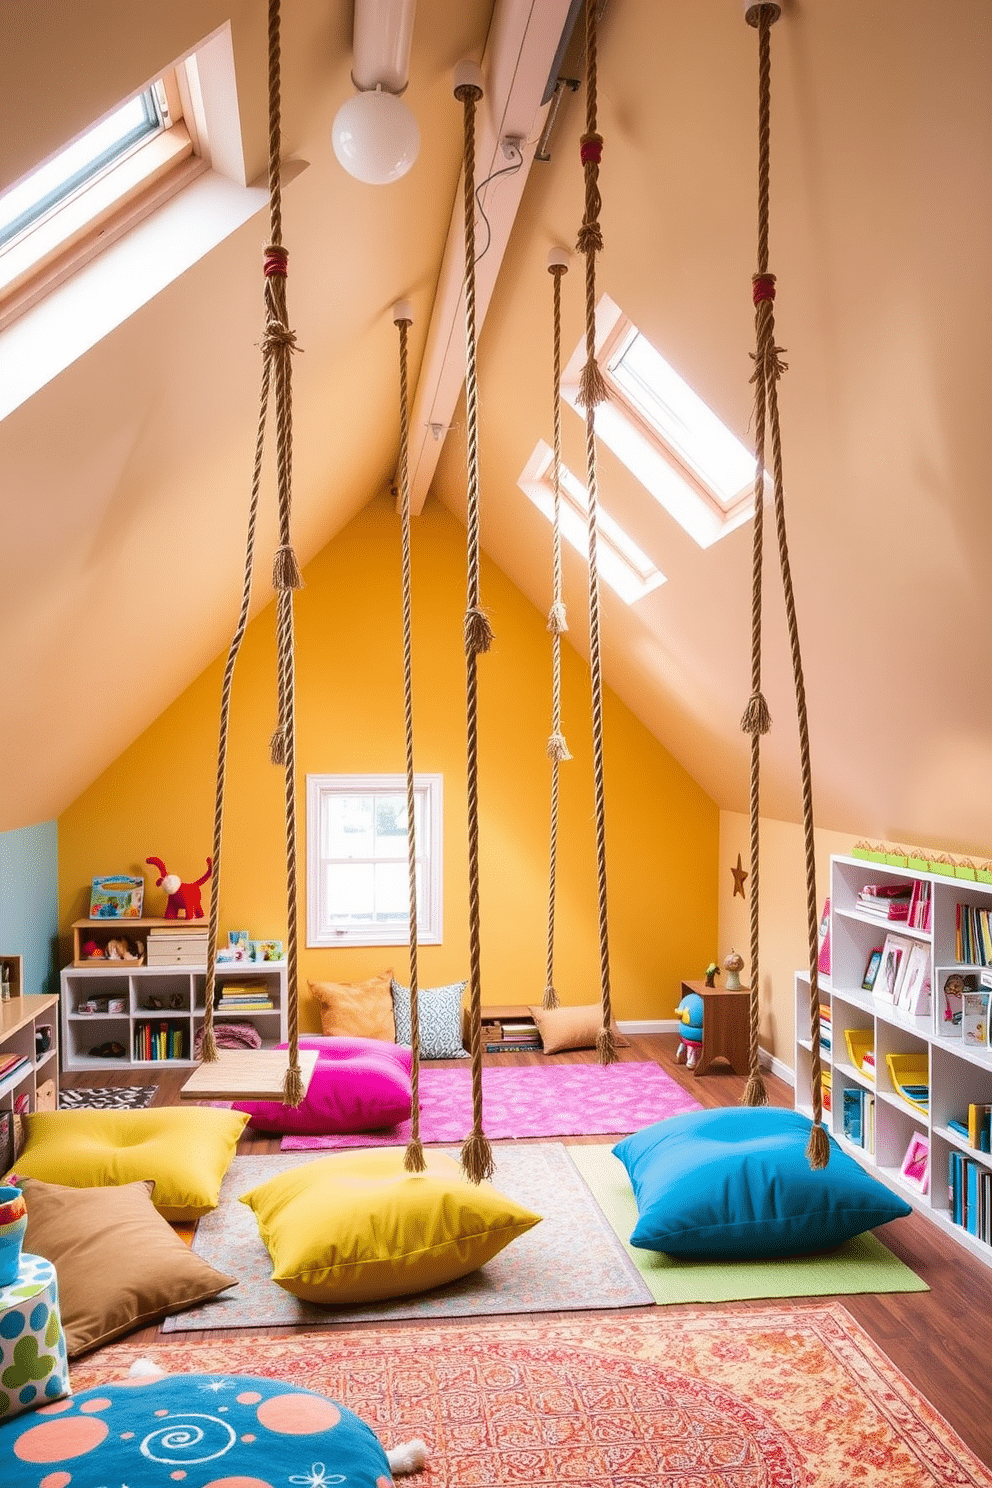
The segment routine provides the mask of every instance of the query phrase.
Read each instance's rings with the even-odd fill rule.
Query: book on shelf
[[[878,945],[871,950],[865,969],[861,989],[869,992],[873,990],[882,958],[882,946]]]
[[[912,884],[882,884],[880,885],[866,885],[859,891],[856,902],[859,910],[882,919],[908,921],[913,890]]]
[[[894,1004],[904,960],[913,944],[910,940],[890,932],[886,937],[882,950],[881,960],[873,989],[874,996],[886,1002]]]
[[[863,1093],[860,1089],[851,1087],[844,1090],[843,1095],[843,1134],[851,1142],[857,1145],[862,1145],[862,1126],[863,1106],[862,1099]]]
[[[990,994],[988,990],[963,990],[962,995],[962,1009],[961,1026],[963,1042],[967,1045],[983,1047],[988,1047],[988,1015]]]
[[[915,879],[910,900],[908,923],[911,927],[928,932],[931,928],[932,896],[932,886],[928,881]]]
[[[829,897],[825,899],[819,924],[818,937],[818,971],[825,976],[829,976],[831,972],[830,925],[830,901]]]
[[[895,1005],[912,1016],[921,1016],[930,1014],[931,1002],[930,952],[928,946],[921,943],[913,943],[905,960],[903,973],[898,982]]]
[[[967,1136],[970,1147],[989,1154],[992,1143],[992,1104],[970,1103],[968,1109]]]
[[[16,1055],[11,1055],[4,1061],[0,1063],[0,1082],[6,1082],[16,1077],[21,1076],[32,1068],[32,1063],[30,1059],[24,1056]]]

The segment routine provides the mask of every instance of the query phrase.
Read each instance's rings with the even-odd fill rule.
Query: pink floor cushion
[[[233,1109],[249,1114],[249,1124],[257,1131],[284,1134],[324,1135],[373,1131],[394,1125],[411,1117],[411,1049],[367,1037],[313,1036],[299,1038],[300,1050],[318,1050],[318,1061],[302,1104],[297,1109],[278,1102],[235,1102]]]

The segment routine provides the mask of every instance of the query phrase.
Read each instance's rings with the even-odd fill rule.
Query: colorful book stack
[[[542,1043],[536,1026],[532,1020],[505,1020],[499,1023],[486,1023],[484,1031],[486,1052],[513,1052],[536,1051],[542,1049]]]
[[[274,1005],[268,988],[263,985],[218,983],[213,1005],[216,1011],[247,1013],[274,1010]]]
[[[182,1026],[161,1020],[157,1022],[145,1021],[135,1024],[133,1041],[133,1056],[135,1060],[146,1062],[186,1058],[185,1035]]]
[[[992,966],[992,924],[989,909],[967,904],[958,903],[956,907],[955,924],[955,960],[966,965]]]
[[[916,880],[913,884],[913,888],[910,900],[908,923],[911,927],[926,931],[931,930],[932,896],[932,886],[928,881]]]
[[[950,1119],[948,1125],[950,1129],[966,1139],[973,1149],[986,1153],[992,1151],[992,1104],[973,1103],[969,1105],[967,1121],[956,1119]]]
[[[992,1243],[992,1169],[956,1150],[952,1150],[949,1155],[948,1206],[952,1221],[986,1244]]]
[[[830,1112],[832,1109],[832,1073],[829,1064],[824,1064],[821,1069],[821,1082],[822,1104],[824,1112]]]
[[[831,1051],[832,1041],[832,1018],[831,1007],[829,1003],[819,1003],[820,1049],[827,1054]]]
[[[910,883],[898,883],[894,884],[869,884],[862,887],[857,896],[857,908],[879,919],[891,921],[908,921],[914,885]]]
[[[31,1067],[31,1062],[29,1058],[15,1053],[0,1056],[0,1084],[13,1083]]]

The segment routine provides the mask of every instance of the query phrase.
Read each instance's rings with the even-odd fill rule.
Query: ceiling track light
[[[420,141],[419,127],[413,113],[400,97],[407,87],[416,0],[355,0],[351,78],[357,92],[338,109],[332,128],[333,147],[338,161],[353,178],[368,184],[387,184],[405,175],[417,159]]]

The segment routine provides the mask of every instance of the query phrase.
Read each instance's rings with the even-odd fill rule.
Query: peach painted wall
[[[306,586],[296,597],[296,643],[301,1027],[317,1028],[316,1006],[306,998],[305,979],[358,980],[391,966],[403,978],[409,967],[405,947],[313,949],[305,947],[305,773],[404,771],[398,522],[389,497],[371,501],[305,569]],[[705,967],[716,951],[719,814],[715,804],[611,692],[605,698],[607,844],[612,998],[616,1017],[628,1020],[671,1019],[681,977]],[[481,593],[497,639],[479,663],[479,724],[482,1001],[539,1001],[545,984],[548,879],[550,644],[544,617],[493,564],[484,561]],[[144,861],[152,853],[187,880],[199,876],[210,848],[222,657],[217,659],[58,819],[61,933],[85,913],[91,877],[125,870],[147,872],[146,914],[161,913],[165,901]],[[416,768],[445,776],[444,942],[421,950],[420,982],[430,985],[467,976],[464,603],[465,532],[445,508],[431,499],[413,527]],[[283,775],[268,762],[268,741],[275,722],[273,605],[269,604],[248,628],[235,677],[223,847],[220,929],[247,928],[256,937],[283,937],[286,925]],[[574,760],[562,767],[555,983],[566,1004],[600,999],[599,950],[589,689],[586,663],[567,644],[563,649],[563,726]],[[258,583],[267,584],[267,559]]]

